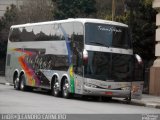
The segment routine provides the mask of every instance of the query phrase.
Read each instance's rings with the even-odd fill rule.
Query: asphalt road
[[[28,92],[19,91],[14,89],[13,86],[9,86],[0,84],[0,113],[57,113],[76,114],[160,114],[160,110],[158,109],[132,105],[126,104],[113,100],[109,102],[103,102],[91,100],[85,100],[77,98],[69,99],[60,98],[54,97],[50,95],[45,92],[38,91]]]

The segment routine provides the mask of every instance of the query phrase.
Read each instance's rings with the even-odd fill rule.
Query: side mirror
[[[82,55],[83,53],[83,65],[87,65],[88,63],[88,53],[86,49],[84,49]]]
[[[141,65],[143,64],[143,61],[141,57],[139,56],[141,55],[135,54],[135,58],[140,66]]]

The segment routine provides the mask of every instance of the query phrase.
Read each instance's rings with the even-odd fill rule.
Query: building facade
[[[160,0],[153,0],[153,8],[157,10],[158,14],[157,12],[156,19],[156,27],[157,25],[156,33],[155,42],[156,40],[155,51],[155,55],[157,58],[154,62],[154,63],[150,70],[150,81],[149,92],[150,94],[160,96]]]

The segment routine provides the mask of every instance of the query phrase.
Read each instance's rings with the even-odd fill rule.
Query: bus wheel
[[[67,79],[68,78],[65,78],[62,86],[62,96],[65,98],[69,99],[71,97],[69,91],[69,83]]]
[[[20,88],[19,79],[17,75],[14,79],[14,88],[17,90],[21,89]]]
[[[127,104],[130,104],[131,102],[131,97],[125,99]]]
[[[26,89],[25,80],[26,82],[25,78],[24,73],[20,78],[20,90],[25,91]]]
[[[59,88],[60,86],[58,80],[58,78],[57,77],[53,78],[55,79],[53,84],[52,87],[52,95],[56,97],[59,97],[60,96],[60,92]]]

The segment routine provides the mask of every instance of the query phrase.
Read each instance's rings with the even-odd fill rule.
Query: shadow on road
[[[115,103],[128,104],[124,99],[124,101],[113,98],[108,98],[110,99],[106,98],[108,99],[103,99],[102,97],[94,96],[85,96],[74,94],[76,95],[71,95],[73,96],[69,99],[72,100],[82,101],[89,102],[94,102],[109,103]],[[40,89],[34,89],[31,91],[18,91],[21,92],[27,92],[33,94],[38,94],[46,96],[55,97],[51,95],[51,91],[44,90]],[[58,98],[64,99],[66,98],[59,97]],[[14,87],[13,90],[15,90]]]

